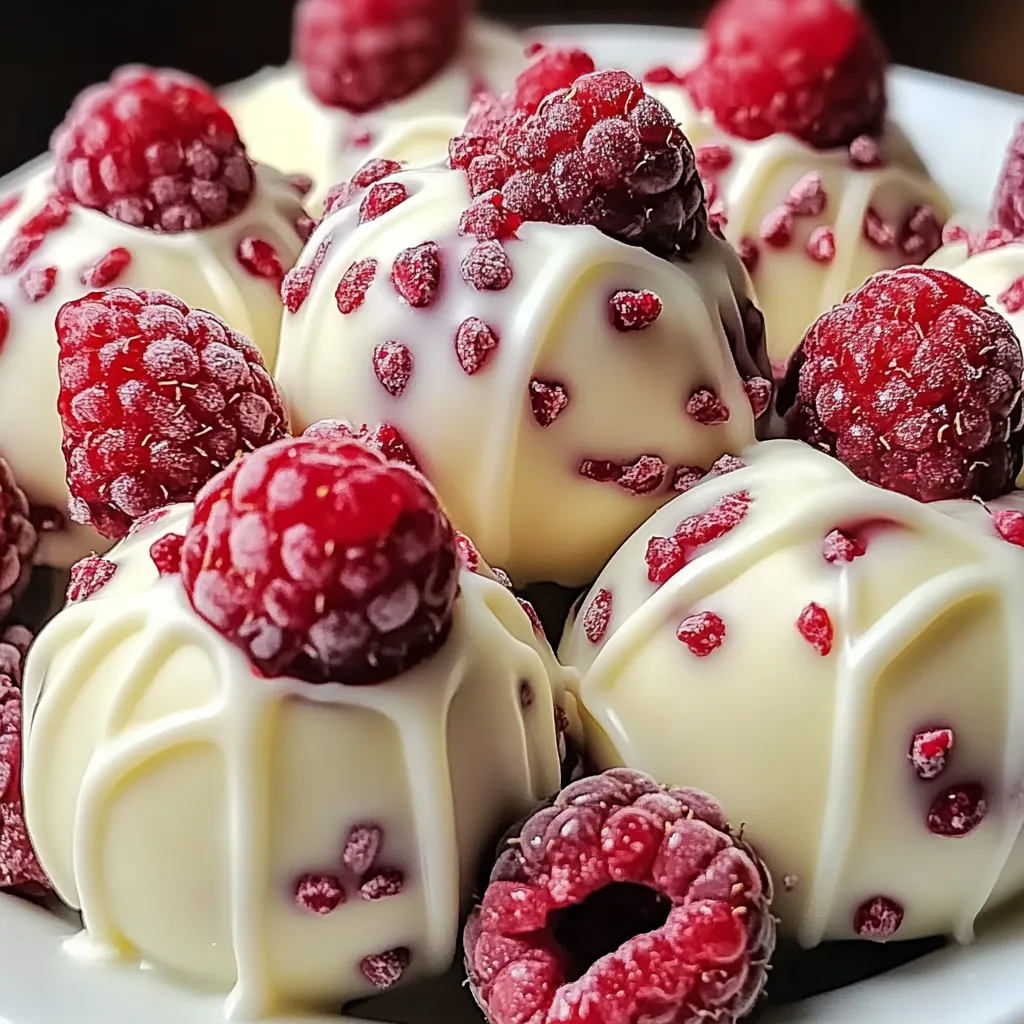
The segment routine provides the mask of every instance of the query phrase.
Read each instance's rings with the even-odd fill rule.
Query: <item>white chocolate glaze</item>
[[[818,151],[791,136],[780,134],[752,143],[727,134],[717,127],[709,113],[697,111],[683,87],[649,85],[646,89],[668,107],[695,148],[708,144],[728,145],[733,161],[727,169],[713,176],[724,211],[723,235],[738,248],[745,238],[755,240],[760,255],[752,274],[757,301],[766,318],[769,351],[773,361],[786,361],[816,318],[843,299],[875,272],[910,262],[897,243],[884,250],[868,242],[862,231],[867,210],[873,207],[887,224],[898,228],[916,206],[931,205],[941,225],[949,215],[951,206],[945,194],[930,178],[918,155],[896,125],[889,122],[879,144],[884,165],[876,169],[854,169],[847,149]],[[760,239],[761,225],[767,216],[782,205],[791,189],[808,173],[819,173],[828,201],[820,214],[796,217],[790,243],[779,249]],[[805,250],[813,230],[825,227],[833,230],[836,254],[831,263],[816,262]]]
[[[0,301],[9,312],[10,328],[0,354],[0,451],[12,466],[16,478],[32,502],[66,513],[67,495],[61,425],[56,406],[58,392],[57,345],[54,321],[60,306],[93,290],[81,282],[81,272],[113,249],[123,246],[131,255],[131,262],[114,285],[170,291],[194,308],[211,310],[258,345],[269,368],[275,359],[282,309],[277,282],[252,275],[237,259],[240,241],[255,237],[272,245],[286,271],[294,262],[303,244],[294,224],[304,213],[299,196],[282,176],[267,167],[257,167],[256,192],[245,209],[228,223],[202,231],[166,234],[130,227],[97,211],[75,206],[65,224],[49,233],[23,269],[0,278]],[[92,530],[69,523],[66,530],[42,534],[39,560],[44,564],[65,567],[93,550],[102,550],[110,544]],[[6,248],[22,223],[37,213],[53,190],[49,167],[38,172],[21,190],[18,205],[0,221],[0,252]],[[19,285],[25,271],[53,266],[58,271],[55,286],[46,297],[32,303]]]
[[[461,130],[472,96],[482,88],[499,94],[509,88],[526,63],[523,40],[510,30],[478,21],[470,28],[463,51],[448,67],[411,95],[358,118],[341,108],[326,107],[308,91],[302,70],[293,64],[263,72],[250,83],[228,91],[223,98],[252,157],[292,173],[309,174],[315,185],[307,200],[311,212],[319,216],[327,190],[336,183],[347,180],[367,158],[382,155],[419,164],[415,148],[411,153],[393,145],[392,131],[397,128],[408,141],[407,123],[424,117],[429,121],[422,141],[429,142],[430,161],[446,156],[450,134],[441,139],[434,117],[457,119],[453,135]]]
[[[725,451],[738,451],[754,440],[754,419],[730,350],[729,336],[743,338],[740,304],[746,303],[746,274],[730,248],[707,233],[694,261],[675,264],[605,236],[593,227],[527,223],[504,246],[514,275],[503,291],[479,291],[463,280],[459,267],[476,240],[457,235],[460,216],[471,201],[462,173],[436,168],[396,175],[411,197],[378,219],[358,225],[358,203],[326,217],[310,240],[298,265],[309,265],[324,242],[330,245],[308,297],[296,314],[285,314],[276,373],[296,432],[324,417],[398,426],[457,526],[472,537],[486,560],[507,570],[518,581],[552,580],[570,585],[588,582],[623,539],[671,495],[672,468],[683,464],[707,468]],[[443,268],[439,294],[430,307],[415,309],[399,298],[390,279],[393,260],[402,250],[429,240],[439,245]],[[612,483],[597,483],[577,471],[584,458],[630,463],[642,455],[658,457],[668,468],[665,481],[649,495],[637,496]],[[619,289],[652,290],[664,301],[662,316],[643,332],[619,333],[609,321],[608,300]],[[453,346],[457,328],[469,317],[480,317],[501,338],[487,365],[471,376],[462,369]],[[372,355],[379,344],[397,340],[409,346],[414,368],[405,392],[394,398],[375,376]],[[360,309],[341,315],[334,295],[339,281],[356,260],[377,259],[377,274]],[[548,427],[541,427],[531,413],[530,380],[558,381],[568,389],[569,405]],[[684,411],[690,394],[702,387],[714,388],[729,410],[728,422],[702,426]]]
[[[506,824],[558,789],[559,771],[553,704],[564,696],[564,673],[512,594],[494,579],[463,570],[451,636],[436,654],[387,684],[361,687],[259,678],[242,653],[195,615],[177,577],[159,578],[148,553],[154,539],[186,528],[192,506],[183,505],[110,551],[116,574],[96,595],[61,612],[35,641],[25,672],[25,790],[28,825],[41,860],[65,902],[82,911],[86,932],[75,947],[99,958],[147,962],[197,985],[231,992],[226,1013],[237,1020],[310,1007],[333,1008],[374,991],[359,972],[361,959],[403,946],[412,951],[409,979],[446,971],[455,952],[461,910],[471,893],[479,858]],[[340,866],[348,830],[361,823],[382,827],[385,839],[375,866],[402,870],[406,882],[400,894],[372,902],[360,898],[359,883]],[[308,872],[337,874],[346,882],[347,902],[322,917],[294,904],[294,881]],[[522,686],[529,685],[533,702],[521,702]]]
[[[582,673],[578,698],[591,752],[602,768],[621,763],[649,772],[665,783],[694,785],[715,793],[760,851],[782,884],[776,905],[784,931],[807,945],[856,937],[853,920],[857,906],[882,894],[899,902],[906,913],[895,939],[946,933],[968,942],[979,912],[1024,889],[1024,632],[1024,552],[996,535],[989,512],[971,501],[928,505],[864,484],[838,462],[796,442],[771,440],[744,453],[746,467],[698,485],[655,514],[615,555],[568,627],[560,654]],[[737,527],[693,554],[685,567],[660,587],[650,582],[644,556],[651,536],[671,536],[678,523],[743,490],[752,498],[748,514]],[[955,838],[933,834],[925,823],[931,803],[951,786],[978,783],[987,790],[988,814],[972,833]],[[956,741],[946,769],[929,782],[917,776],[907,755],[916,732],[951,727]],[[726,625],[722,646],[700,658],[675,636],[681,620],[698,611],[714,611]],[[835,633],[831,652],[824,657],[799,632],[796,619],[812,601],[827,609]],[[835,529],[856,530],[867,551],[851,562],[829,563],[823,556],[823,539]],[[612,611],[607,633],[593,644],[582,626],[593,594],[610,591]]]

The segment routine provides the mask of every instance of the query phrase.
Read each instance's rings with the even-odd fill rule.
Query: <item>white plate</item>
[[[5,896],[0,898],[0,1024],[214,1024],[222,1019],[223,997],[193,993],[169,983],[151,971],[79,962],[63,948],[75,930],[72,922]],[[1024,983],[1020,982],[1024,951],[1024,908],[987,927],[972,947],[943,949],[886,974],[803,1002],[774,1008],[758,1024],[1015,1024],[1024,1021]],[[942,184],[963,209],[979,211],[987,208],[1006,144],[1017,120],[1024,117],[1023,98],[912,70],[896,69],[892,76],[892,111]],[[686,65],[697,51],[700,38],[691,31],[619,26],[575,26],[537,31],[537,35],[571,41],[591,51],[600,65],[618,65],[639,74],[655,64]],[[416,1024],[480,1024],[481,1018],[454,972],[450,978],[378,1000],[360,1010],[361,1019]],[[317,1022],[344,1024],[340,1017],[316,1018]],[[285,1017],[267,1024],[285,1024]]]

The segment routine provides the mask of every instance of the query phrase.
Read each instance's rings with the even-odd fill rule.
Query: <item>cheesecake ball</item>
[[[88,558],[74,569],[68,604],[41,634],[30,655],[25,682],[25,787],[29,831],[60,896],[83,915],[88,947],[108,959],[146,963],[204,989],[229,992],[228,1013],[246,1019],[314,1008],[332,1011],[402,981],[444,972],[451,965],[479,859],[506,825],[559,787],[556,711],[566,676],[516,597],[483,566],[474,572],[457,561],[455,539],[423,480],[367,451],[353,457],[338,488],[318,477],[334,456],[307,440],[259,450],[269,459],[213,482],[197,501],[153,516],[105,556]],[[334,547],[322,542],[326,520],[309,508],[325,502],[346,518],[331,528]],[[250,586],[237,590],[233,570],[244,569]],[[245,602],[249,629],[231,616]],[[221,543],[231,545],[232,563],[222,560]],[[262,478],[265,500],[250,496]]]
[[[587,583],[630,531],[725,452],[738,452],[755,438],[755,422],[771,402],[760,317],[749,297],[745,272],[731,249],[703,228],[688,260],[668,260],[608,236],[592,226],[509,220],[498,193],[473,199],[463,172],[437,168],[403,172],[375,183],[323,219],[285,285],[286,314],[275,373],[296,433],[320,419],[396,427],[457,526],[473,538],[487,562],[504,567],[517,582],[549,580],[570,585]]]
[[[578,696],[592,756],[600,768],[624,765],[718,793],[782,884],[775,905],[783,931],[809,948],[825,940],[910,938],[944,934],[969,942],[978,915],[1024,888],[1023,802],[1024,724],[1018,711],[1024,680],[1017,624],[1024,610],[1024,517],[1017,508],[963,501],[927,504],[863,483],[836,460],[794,441],[771,441],[752,447],[732,471],[703,482],[659,511],[623,545],[586,596],[562,643],[561,660],[581,673]]]

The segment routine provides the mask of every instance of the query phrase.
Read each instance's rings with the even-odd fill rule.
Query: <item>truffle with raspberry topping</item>
[[[49,622],[28,656],[25,680],[25,805],[29,830],[60,897],[83,914],[89,940],[128,962],[144,961],[201,990],[229,993],[228,1013],[249,1018],[327,1011],[389,987],[449,970],[481,856],[508,822],[526,813],[560,785],[558,720],[574,716],[565,673],[517,600],[484,565],[454,567],[455,540],[428,488],[413,471],[349,440],[319,437],[280,443],[245,457],[212,483],[196,505],[178,505],[141,523],[100,561],[95,587]],[[235,616],[240,599],[260,622],[248,633]],[[254,584],[243,594],[224,550]],[[167,556],[184,539],[178,573]],[[271,619],[283,623],[276,657]],[[195,563],[200,548],[209,556],[208,568]],[[279,666],[307,677],[269,674]]]
[[[1024,891],[1024,840],[1018,807],[1024,722],[1006,711],[1024,696],[1024,666],[1014,626],[1024,612],[1024,556],[1014,528],[1020,507],[955,500],[928,504],[863,482],[836,460],[796,441],[778,440],[755,445],[741,456],[744,465],[695,485],[659,511],[621,547],[583,600],[559,650],[563,663],[581,672],[577,694],[590,754],[599,769],[623,764],[675,785],[691,785],[715,792],[785,886],[774,901],[783,932],[806,946],[840,938],[905,939],[945,933],[968,942],[976,916]]]
[[[718,802],[701,791],[660,786],[639,771],[616,769],[571,783],[551,804],[530,818],[497,859],[482,900],[465,929],[465,960],[471,988],[490,1024],[515,1024],[520,1021],[554,1021],[579,1024],[595,1019],[595,1011],[622,1024],[638,1024],[653,1019],[704,1018],[734,1021],[750,1013],[763,989],[775,941],[771,878],[756,853],[730,830]]]
[[[788,434],[836,456],[866,481],[927,501],[952,498],[992,498],[1011,489],[1022,463],[1021,385],[1024,362],[1019,341],[1007,320],[987,304],[983,295],[943,270],[908,267],[878,274],[813,325],[794,356],[780,400]]]
[[[269,366],[275,358],[283,306],[279,288],[312,225],[303,209],[301,195],[280,173],[249,162],[239,147],[236,153],[252,177],[245,203],[229,201],[221,208],[211,197],[200,220],[190,214],[162,222],[172,209],[184,210],[184,194],[212,197],[219,179],[201,177],[211,168],[203,138],[221,139],[220,130],[231,122],[208,89],[176,73],[137,70],[119,74],[75,104],[66,126],[56,133],[56,166],[73,198],[58,192],[52,167],[37,172],[26,182],[11,212],[0,221],[0,376],[9,393],[0,390],[0,453],[8,462],[34,508],[33,520],[42,527],[40,561],[62,567],[106,545],[102,535],[68,521],[61,423],[57,411],[58,390],[56,316],[63,305],[97,289],[120,287],[164,290],[180,297],[190,308],[208,310],[254,342]],[[94,167],[118,169],[118,199],[85,191]],[[160,115],[137,125],[133,111],[153,111]],[[76,157],[77,146],[96,147],[103,140],[101,148]],[[172,98],[193,98],[184,106]],[[143,210],[140,221],[129,210]]]
[[[311,238],[294,274],[306,296],[285,319],[276,373],[296,432],[324,418],[396,428],[457,526],[474,539],[485,559],[524,582],[548,579],[574,586],[590,580],[617,545],[670,495],[679,466],[707,470],[724,452],[737,452],[751,442],[764,419],[763,388],[770,392],[761,318],[749,296],[742,266],[730,248],[701,227],[697,247],[685,260],[666,260],[586,225],[524,220],[510,210],[500,191],[473,197],[463,170],[437,168],[399,173],[375,182],[328,215]],[[378,218],[360,224],[360,211],[372,189],[392,185],[404,198]]]

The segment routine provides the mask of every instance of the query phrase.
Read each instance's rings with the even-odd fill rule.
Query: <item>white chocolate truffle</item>
[[[443,972],[450,966],[479,859],[507,823],[559,788],[554,699],[562,696],[564,673],[513,594],[494,579],[462,570],[451,635],[435,654],[386,684],[351,686],[259,677],[245,655],[195,614],[177,576],[158,578],[149,550],[154,540],[186,529],[192,506],[180,504],[94,562],[99,591],[60,613],[38,637],[27,662],[24,687],[26,814],[32,840],[61,898],[84,914],[86,948],[94,955],[153,964],[197,985],[230,992],[229,1015],[253,1018],[300,1007],[329,1007],[374,993],[374,984]]]
[[[951,211],[948,198],[931,179],[916,152],[897,126],[889,121],[880,140],[858,140],[851,149],[818,150],[789,135],[779,134],[754,142],[739,139],[718,128],[710,113],[697,111],[684,87],[647,85],[648,92],[666,105],[694,146],[708,198],[710,217],[719,223],[724,235],[740,252],[751,274],[757,300],[765,316],[769,354],[775,363],[787,361],[812,322],[878,271],[925,260],[939,244],[939,230]]]
[[[295,272],[310,288],[303,302],[285,316],[276,373],[296,433],[322,418],[389,424],[401,431],[456,526],[472,537],[486,560],[521,582],[549,580],[570,585],[588,582],[626,536],[673,494],[673,474],[687,466],[708,469],[723,452],[737,452],[754,440],[754,415],[741,378],[767,374],[760,318],[747,296],[745,272],[730,247],[706,233],[692,261],[673,263],[604,235],[592,227],[527,222],[505,243],[482,243],[458,233],[461,215],[472,202],[463,173],[435,168],[396,175],[372,188],[404,191],[409,197],[379,218],[359,224],[359,202],[329,215],[311,238]],[[623,331],[614,326],[609,303],[618,292],[652,292],[661,314],[643,330]],[[392,269],[409,261],[409,249],[418,250],[410,272],[440,277],[421,294],[402,299]],[[763,370],[751,351],[761,346]]]
[[[294,63],[262,73],[250,84],[226,93],[223,99],[253,159],[313,178],[314,188],[306,200],[310,210],[317,216],[332,185],[347,180],[370,156],[385,156],[418,166],[446,157],[448,140],[462,129],[472,97],[482,89],[498,93],[505,92],[525,65],[524,43],[516,33],[487,23],[475,22],[467,33],[462,53],[431,81],[407,97],[361,116],[322,104],[308,90],[302,69]],[[407,149],[411,135],[421,134],[418,142]],[[449,117],[455,121],[454,130],[441,137],[451,124]],[[410,126],[422,118],[423,126]]]
[[[837,461],[794,441],[770,441],[743,454],[746,466],[702,483],[661,510],[620,549],[599,578],[562,644],[562,660],[582,673],[578,699],[592,755],[601,768],[623,764],[652,774],[667,784],[686,784],[715,792],[784,884],[775,904],[784,931],[810,947],[824,940],[952,935],[967,942],[979,913],[1024,888],[1024,702],[1024,550],[1002,539],[984,506],[964,501],[928,505],[863,483]],[[669,564],[680,536],[683,567],[657,586],[648,565]]]
[[[0,350],[0,378],[10,393],[4,399],[0,383],[0,450],[33,505],[67,513],[66,467],[61,448],[62,428],[57,411],[58,381],[55,317],[62,305],[104,285],[171,291],[191,307],[211,310],[258,345],[269,369],[275,358],[282,312],[278,276],[263,277],[248,256],[267,254],[262,244],[253,251],[254,240],[269,246],[285,272],[294,264],[303,244],[296,225],[305,216],[299,195],[278,172],[257,166],[255,191],[245,209],[225,224],[199,231],[160,233],[129,226],[98,211],[71,204],[66,222],[49,230],[27,260],[0,277],[0,307],[7,335]],[[49,166],[25,184],[13,208],[0,221],[0,260],[19,263],[12,255],[23,242],[22,227],[42,209],[54,191]],[[94,531],[68,522],[65,529],[41,533],[40,563],[62,567],[110,544]]]

